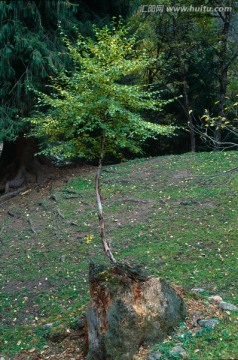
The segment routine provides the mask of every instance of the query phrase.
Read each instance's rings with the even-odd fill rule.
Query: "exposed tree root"
[[[17,196],[18,195],[26,190],[26,187],[22,188],[21,188],[17,190],[10,192],[9,192],[5,194],[0,197],[0,204],[1,204],[6,201],[13,197]]]
[[[52,177],[49,170],[52,165],[49,160],[42,156],[35,156],[38,150],[38,147],[34,139],[25,138],[23,136],[18,138],[15,142],[4,142],[2,152],[0,158],[0,193],[15,193],[15,191],[23,186],[27,186],[30,184],[41,184]]]
[[[33,225],[33,223],[31,219],[29,217],[28,222],[30,225],[31,230],[33,234],[36,234],[37,233]]]
[[[32,184],[36,183],[38,185],[53,177],[49,173],[49,167],[45,166],[35,159],[34,163],[35,163],[33,167],[26,164],[19,166],[17,170],[15,164],[13,164],[5,169],[1,170],[5,172],[5,176],[2,176],[0,187],[0,192],[8,193],[10,191],[14,189],[18,189],[20,187],[24,184]],[[1,164],[0,167],[1,168]]]
[[[64,216],[58,208],[56,211],[59,216],[63,219],[65,220],[65,217]]]
[[[68,221],[66,220],[64,215],[63,215],[59,209],[56,209],[56,212],[60,218],[62,218],[66,224],[71,225],[78,226],[78,224],[72,221]]]

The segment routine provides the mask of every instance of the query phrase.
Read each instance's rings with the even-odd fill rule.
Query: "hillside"
[[[155,347],[168,357],[168,349],[179,342],[185,348],[190,359],[237,359],[235,343],[237,339],[235,313],[219,311],[218,307],[207,300],[209,295],[219,295],[226,301],[237,304],[237,267],[238,173],[228,171],[237,166],[237,152],[221,152],[178,155],[136,160],[104,168],[102,179],[102,189],[107,235],[111,239],[115,257],[120,260],[139,263],[154,275],[162,277],[177,287],[186,299],[190,316],[186,324],[182,324],[176,335],[163,344]],[[103,253],[97,229],[97,212],[94,185],[95,167],[67,167],[59,170],[55,181],[45,186],[27,190],[22,194],[1,204],[0,215],[2,297],[1,301],[3,349],[0,353],[5,359],[83,359],[84,340],[79,340],[82,333],[78,319],[88,302],[88,261],[103,262],[107,261]],[[218,317],[221,321],[214,330],[193,328],[192,318],[199,311],[204,318]],[[193,293],[191,288],[203,288],[203,292]]]

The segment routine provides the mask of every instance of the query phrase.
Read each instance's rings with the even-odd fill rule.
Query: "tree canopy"
[[[62,71],[58,77],[54,79],[50,94],[39,92],[39,109],[44,110],[50,107],[47,113],[38,111],[30,120],[33,125],[32,135],[39,137],[47,137],[47,143],[51,145],[45,152],[52,153],[66,157],[79,156],[77,157],[96,158],[100,152],[102,133],[106,140],[106,151],[114,153],[123,148],[127,148],[134,152],[141,151],[141,142],[149,137],[153,137],[158,134],[171,135],[174,127],[170,125],[165,126],[145,121],[142,116],[142,109],[157,110],[169,102],[160,100],[159,92],[152,91],[148,86],[143,85],[143,72],[153,61],[144,50],[140,50],[136,45],[136,37],[129,33],[129,28],[120,22],[119,25],[113,22],[112,27],[94,28],[95,40],[86,38],[79,34],[76,45],[73,45],[65,38],[75,68],[70,72]],[[128,76],[133,76],[133,84],[126,81]]]

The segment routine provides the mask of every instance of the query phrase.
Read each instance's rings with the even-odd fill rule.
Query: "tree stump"
[[[137,269],[125,264],[116,265],[107,269],[100,266],[90,265],[90,289],[91,301],[86,314],[86,332],[88,351],[87,360],[132,360],[134,355],[139,351],[140,346],[152,345],[161,341],[185,318],[186,314],[185,305],[182,299],[170,285],[160,278],[151,277],[147,276]]]

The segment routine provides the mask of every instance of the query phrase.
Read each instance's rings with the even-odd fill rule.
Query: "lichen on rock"
[[[90,266],[90,287],[91,301],[86,314],[86,318],[88,353],[87,360],[131,360],[138,351],[141,346],[152,345],[161,341],[185,318],[186,314],[185,305],[182,299],[170,285],[162,279],[148,276],[141,271],[128,265],[117,265],[106,270],[101,267]]]

